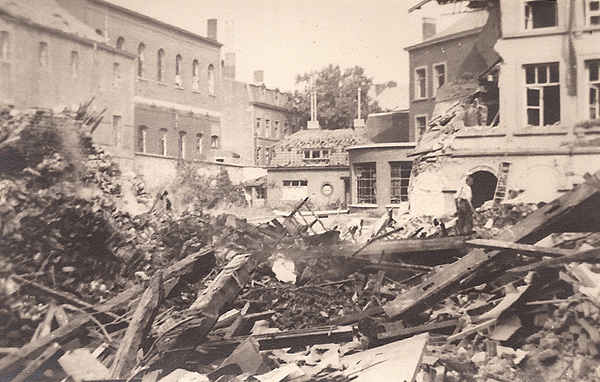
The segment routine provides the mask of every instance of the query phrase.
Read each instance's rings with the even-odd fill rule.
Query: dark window
[[[589,103],[589,119],[596,119],[600,118],[600,60],[594,60],[586,62],[586,68],[588,72],[588,81]]]
[[[415,98],[418,99],[426,98],[427,96],[426,81],[426,71],[425,67],[420,69],[416,69],[415,72]]]
[[[138,77],[142,78],[144,77],[145,63],[145,44],[141,42],[138,46],[138,64],[137,73]]]
[[[186,132],[182,131],[179,132],[178,147],[178,158],[183,159],[185,159],[186,147]]]
[[[213,135],[211,138],[211,148],[216,149],[220,148],[219,147],[219,137],[217,135]]]
[[[183,69],[181,68],[182,62],[182,57],[179,53],[176,57],[175,64],[175,85],[179,87],[182,86],[181,70]]]
[[[163,49],[159,49],[157,55],[157,80],[161,83],[164,79],[164,59],[165,53]]]
[[[525,65],[527,124],[533,126],[539,126],[552,125],[560,121],[560,99],[559,68],[558,63],[550,63],[546,64]]]
[[[160,129],[159,134],[160,132],[159,147],[159,154],[165,156],[167,155],[167,130],[165,129]]]
[[[147,152],[146,151],[146,143],[147,127],[142,125],[138,127],[138,138],[137,143],[138,141],[137,147],[137,151],[143,153]]]
[[[417,138],[418,139],[423,136],[423,135],[426,131],[427,125],[427,117],[425,116],[417,116],[415,119],[416,130],[418,135]]]
[[[557,0],[537,0],[535,1],[529,1],[525,3],[525,29],[533,29],[557,26]]]
[[[209,94],[214,94],[215,90],[215,80],[214,65],[212,64],[210,64],[208,68],[208,90]]]
[[[199,134],[196,134],[196,155],[199,156],[202,154],[203,148],[202,146],[203,142],[203,136],[201,133],[197,133]]]
[[[434,66],[435,78],[436,83],[435,84],[436,89],[439,88],[445,84],[446,78],[446,68],[444,64],[442,64]]]
[[[124,37],[121,36],[117,38],[116,43],[116,48],[120,50],[124,50],[124,47],[125,41]]]
[[[197,60],[193,60],[192,67],[192,90],[197,91],[200,89],[199,84],[200,77],[199,76],[199,64]]]

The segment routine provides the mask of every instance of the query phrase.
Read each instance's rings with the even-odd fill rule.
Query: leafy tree
[[[297,75],[296,84],[304,84],[304,89],[295,91],[290,97],[290,102],[288,106],[299,114],[301,124],[305,124],[310,118],[310,97],[313,87],[317,92],[317,118],[323,128],[332,129],[351,128],[358,112],[357,103],[359,86],[361,90],[361,117],[365,119],[368,113],[381,111],[376,101],[371,101],[368,95],[369,90],[373,84],[372,78],[366,76],[362,67],[357,66],[343,70],[339,66],[331,64],[318,72]]]

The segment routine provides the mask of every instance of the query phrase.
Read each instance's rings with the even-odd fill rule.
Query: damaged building
[[[464,60],[455,74],[448,73],[447,80],[434,94],[426,93],[427,103],[435,96],[435,105],[425,131],[412,155],[415,159],[411,191],[411,210],[417,214],[440,215],[454,210],[454,195],[465,177],[471,174],[474,207],[478,207],[488,200],[500,201],[509,198],[525,202],[549,201],[582,182],[582,176],[596,168],[600,150],[597,137],[599,62],[600,64],[598,3],[583,0],[570,2],[546,1],[470,1],[469,6],[476,8],[484,7],[489,15],[469,53],[461,56]],[[411,79],[411,95],[416,94],[422,82],[419,76]],[[442,61],[442,57],[433,57],[431,64]],[[415,60],[414,51],[409,49],[411,61]],[[422,0],[412,11],[428,2]],[[416,108],[411,103],[411,117]]]

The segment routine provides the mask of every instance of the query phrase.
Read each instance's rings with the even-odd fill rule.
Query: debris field
[[[313,213],[304,199],[287,217],[255,225],[230,214],[190,213],[176,214],[157,205],[163,201],[148,194],[141,179],[125,180],[115,162],[92,142],[91,135],[100,118],[83,105],[75,112],[5,109],[0,112],[0,381],[371,381],[386,378],[392,381],[600,381],[600,217],[600,173],[587,176],[586,182],[543,207],[495,202],[477,211],[475,233],[462,237],[428,218],[384,215],[356,238],[356,226],[333,227]],[[148,212],[133,215],[131,205]]]

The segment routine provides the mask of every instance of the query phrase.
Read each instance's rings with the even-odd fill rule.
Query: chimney
[[[354,119],[353,123],[353,127],[356,134],[357,135],[363,137],[364,137],[365,133],[365,120],[360,118],[358,119]]]
[[[254,73],[254,84],[257,85],[263,85],[264,83],[264,71],[262,70],[255,70]]]
[[[422,28],[423,40],[425,40],[435,35],[436,33],[436,20],[435,18],[427,17],[423,17],[422,22]]]
[[[207,22],[207,37],[208,39],[217,40],[217,19],[208,19]]]
[[[225,53],[224,64],[222,75],[225,77],[235,79],[235,69],[236,71],[235,62],[235,53]]]

